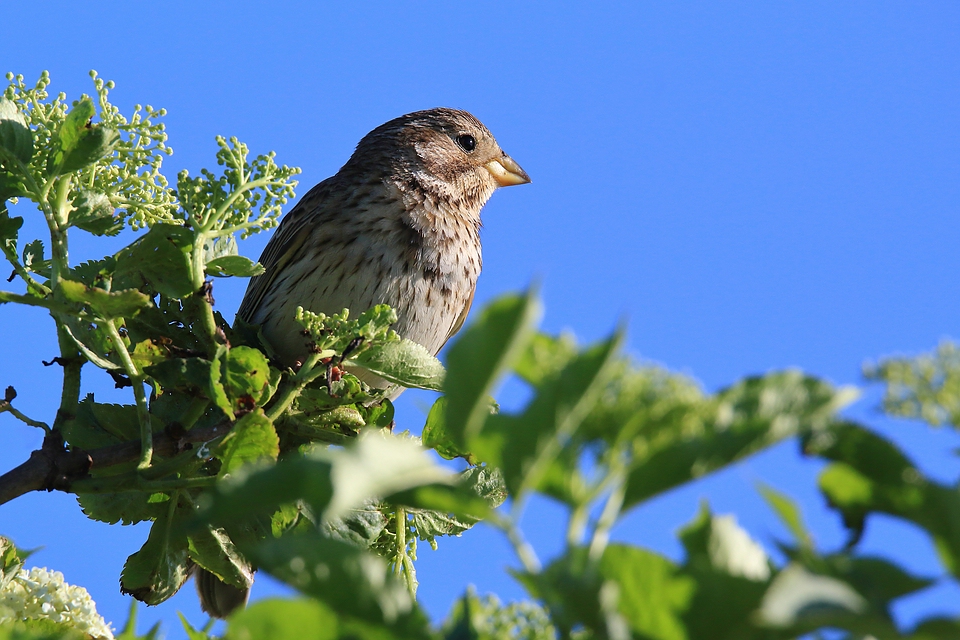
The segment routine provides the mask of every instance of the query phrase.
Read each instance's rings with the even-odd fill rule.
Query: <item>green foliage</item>
[[[70,450],[56,454],[97,461],[92,468],[56,468],[57,488],[74,492],[86,516],[108,524],[151,522],[148,537],[122,568],[121,590],[150,605],[165,602],[198,566],[236,588],[250,587],[256,567],[298,590],[297,599],[261,601],[231,616],[225,637],[577,639],[779,640],[828,629],[853,637],[943,639],[960,637],[960,619],[934,618],[900,629],[890,613],[897,600],[931,585],[932,578],[913,575],[886,559],[858,554],[857,543],[870,514],[882,513],[911,522],[932,537],[948,579],[960,578],[960,507],[955,486],[932,481],[891,442],[836,415],[857,393],[794,370],[749,377],[711,394],[687,377],[624,357],[621,331],[590,346],[537,331],[542,306],[535,291],[501,297],[487,306],[451,345],[445,368],[422,347],[394,334],[395,311],[385,306],[326,315],[299,308],[295,317],[313,343],[310,355],[294,368],[277,366],[256,327],[238,321],[232,326],[213,310],[212,277],[251,277],[263,267],[239,254],[236,239],[270,228],[293,193],[295,169],[276,164],[272,153],[255,157],[237,139],[216,138],[219,172],[181,173],[173,190],[160,170],[168,148],[159,109],[136,107],[129,118],[108,102],[109,84],[93,75],[94,93],[67,104],[65,95],[50,96],[45,73],[33,88],[15,75],[0,99],[0,249],[17,278],[16,290],[0,291],[0,302],[48,309],[56,329],[65,381],[52,427],[17,411],[12,386],[0,402],[0,411],[44,430],[48,444],[60,436]],[[662,494],[790,438],[826,462],[819,488],[850,530],[850,542],[840,550],[819,550],[791,499],[764,485],[759,490],[791,535],[777,544],[785,562],[779,565],[730,515],[714,514],[706,504],[679,534],[685,553],[680,561],[610,538],[623,514]],[[464,534],[481,519],[504,534],[518,556],[514,575],[536,602],[508,603],[467,591],[444,624],[432,626],[415,600],[417,544]],[[944,343],[935,355],[884,360],[866,375],[887,384],[884,406],[888,413],[958,426],[960,361],[955,347]],[[556,501],[568,514],[564,548],[545,565],[526,541],[520,525],[526,504],[536,494]],[[394,433],[389,390],[367,385],[371,373],[389,385],[441,390],[419,438]],[[69,260],[69,234],[113,235],[125,229],[145,231],[116,254],[80,263]],[[127,404],[104,404],[82,394],[81,373],[102,368],[133,393]],[[3,598],[21,583],[24,554],[0,537],[0,620],[6,620]],[[12,199],[32,201],[48,226],[49,239],[22,238],[23,220],[6,209]],[[0,637],[48,638],[65,631],[44,618],[0,624]],[[528,387],[530,401],[515,411],[501,411],[491,396],[509,376]],[[209,631],[183,622],[188,638],[209,638]],[[119,638],[136,639],[134,610]],[[441,464],[430,450],[459,465],[459,472]]]

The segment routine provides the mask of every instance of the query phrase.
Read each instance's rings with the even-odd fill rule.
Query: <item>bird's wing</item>
[[[474,297],[476,289],[474,288],[470,293],[469,297],[466,302],[464,307],[454,322],[443,343],[440,348],[461,329],[469,313]]]
[[[265,248],[259,260],[266,272],[262,275],[253,277],[250,281],[237,314],[239,318],[251,322],[264,297],[277,277],[295,256],[309,237],[312,225],[317,222],[316,213],[323,209],[324,201],[328,199],[334,178],[328,178],[311,189],[283,219],[276,232]]]

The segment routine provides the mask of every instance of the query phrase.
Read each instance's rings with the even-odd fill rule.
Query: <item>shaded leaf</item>
[[[634,461],[635,468],[629,474],[624,505],[630,507],[662,492],[727,465],[795,434],[822,431],[830,425],[836,412],[856,396],[846,389],[837,390],[827,383],[796,371],[788,371],[748,378],[717,394],[712,403],[704,408],[696,404],[690,405],[688,411],[695,412],[695,421],[685,422],[683,412],[671,412],[667,417],[671,423],[659,426],[657,439],[645,439],[640,431]]]
[[[401,628],[414,637],[429,637],[427,622],[403,584],[395,578],[383,559],[363,551],[350,544],[327,538],[315,532],[269,540],[253,548],[252,557],[263,570],[302,592],[326,604],[341,615]]]
[[[255,411],[242,416],[214,450],[214,454],[222,461],[220,473],[221,477],[234,472],[243,465],[261,460],[275,460],[279,454],[279,439],[271,422],[263,413],[260,408]]]
[[[6,166],[12,168],[3,161],[5,155],[16,160],[25,165],[29,164],[32,157],[34,148],[33,133],[28,126],[25,118],[18,110],[16,104],[12,101],[0,96],[0,166]]]
[[[125,491],[114,493],[84,493],[76,495],[78,502],[84,514],[90,519],[111,524],[121,523],[127,525],[156,519],[168,509],[167,496],[163,494],[153,494],[137,491]]]
[[[99,316],[105,319],[110,319],[136,315],[143,308],[152,306],[152,302],[149,297],[137,290],[131,289],[109,292],[103,289],[89,286],[79,282],[68,280],[61,280],[59,284],[60,289],[65,299],[86,304]]]
[[[323,603],[314,599],[301,598],[293,599],[265,598],[237,611],[229,618],[229,625],[225,636],[227,640],[258,640],[272,638],[308,638],[312,640],[333,640],[342,637],[338,631],[338,615]]]
[[[477,464],[477,458],[469,453],[461,450],[447,432],[445,424],[445,410],[446,398],[441,396],[435,401],[428,414],[427,419],[422,431],[422,441],[424,446],[434,449],[440,456],[448,460],[460,457],[464,458],[469,464]]]
[[[188,577],[189,565],[187,542],[186,537],[173,533],[180,518],[181,510],[167,508],[158,517],[151,528],[147,541],[139,551],[129,557],[124,565],[120,580],[122,593],[131,595],[142,602],[153,605],[164,601],[176,593]]]
[[[522,353],[533,334],[533,329],[541,314],[541,305],[534,292],[530,291],[524,296],[506,296],[489,305],[471,325],[461,332],[458,338],[449,349],[447,359],[447,373],[444,383],[444,389],[447,400],[446,415],[446,431],[461,450],[468,450],[467,443],[480,432],[489,411],[488,398],[498,380],[507,372]]]
[[[115,236],[124,228],[123,218],[114,215],[115,210],[107,195],[86,191],[82,191],[73,201],[74,210],[70,213],[69,221],[71,225],[99,236]]]
[[[832,506],[840,511],[847,526],[853,530],[854,538],[858,537],[867,515],[872,512],[884,513],[910,521],[925,529],[932,538],[943,565],[955,576],[960,575],[960,496],[955,487],[943,485],[926,478],[914,464],[891,442],[872,432],[853,424],[843,424],[819,438],[811,437],[805,442],[806,450],[836,462],[824,469],[819,478],[820,488]]]
[[[116,257],[117,263],[114,279],[114,287],[131,288],[159,293],[172,298],[183,298],[194,292],[195,288],[192,279],[190,258],[194,240],[192,233],[184,227],[167,224],[157,224],[135,242],[118,253]]]
[[[203,527],[188,535],[188,551],[190,559],[204,569],[214,574],[222,581],[235,587],[243,589],[249,588],[253,582],[253,568],[236,548],[229,536],[221,529],[209,527]]]
[[[523,486],[536,487],[547,473],[551,462],[560,454],[564,442],[573,436],[581,422],[599,399],[621,340],[620,334],[583,351],[568,363],[559,374],[551,378],[537,389],[537,394],[519,416],[498,414],[489,416],[479,432],[468,441],[469,448],[478,458],[499,469],[510,492],[515,495]],[[448,396],[447,412],[449,416],[450,400]]]

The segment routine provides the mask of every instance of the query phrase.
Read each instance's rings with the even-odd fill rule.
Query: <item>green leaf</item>
[[[479,433],[489,412],[488,398],[497,382],[513,365],[522,353],[533,334],[534,327],[541,314],[541,305],[532,289],[523,296],[505,296],[490,304],[468,328],[464,330],[449,349],[447,359],[447,373],[444,383],[444,390],[447,398],[446,417],[447,432],[461,450],[469,450],[467,443]]]
[[[317,458],[329,460],[332,466],[331,474],[334,488],[334,495],[323,514],[324,519],[340,517],[366,502],[370,498],[378,497],[388,500],[394,494],[431,485],[454,485],[457,477],[435,463],[421,446],[412,440],[379,432],[365,432],[350,445],[340,450],[320,450],[313,453]]]
[[[540,575],[516,574],[518,578],[532,595],[547,604],[553,622],[561,631],[561,637],[568,636],[571,630],[583,626],[594,631],[596,637],[625,637],[623,626],[628,626],[634,637],[670,640],[688,640],[682,618],[696,590],[694,579],[678,573],[678,567],[667,559],[652,552],[621,544],[611,544],[605,550],[596,572],[585,571],[586,549],[575,548],[553,562]]]
[[[390,382],[409,388],[418,388],[432,390],[440,390],[442,385],[445,372],[442,364],[423,346],[410,340],[403,339],[398,341],[390,341],[371,346],[358,354],[352,361]]]
[[[95,113],[95,108],[93,102],[88,96],[76,103],[72,109],[68,112],[58,132],[61,151],[67,153],[75,149],[86,130]]]
[[[378,540],[388,524],[388,520],[378,502],[370,501],[338,518],[331,518],[322,523],[322,530],[328,537],[350,543],[362,549],[368,548]]]
[[[191,271],[190,257],[192,253],[194,238],[192,232],[184,227],[167,224],[159,224],[152,227],[149,232],[132,244],[118,253],[116,257],[117,265],[114,277],[114,287],[129,288],[155,292],[171,298],[183,298],[195,292]]]
[[[22,254],[23,266],[30,271],[40,274],[44,277],[50,278],[50,260],[44,260],[44,249],[43,242],[38,239],[27,244],[24,248]]]
[[[672,488],[720,468],[798,433],[821,432],[831,425],[836,412],[856,395],[847,389],[835,389],[827,383],[796,371],[788,371],[748,378],[717,394],[709,405],[690,404],[683,410],[670,412],[660,424],[646,425],[639,431],[633,470],[629,474],[624,503],[626,509]],[[645,431],[655,429],[656,438],[647,436]]]
[[[204,631],[195,629],[189,622],[183,614],[182,612],[178,612],[178,615],[185,632],[187,635],[188,640],[215,640]]]
[[[144,372],[155,380],[163,387],[169,389],[178,389],[194,395],[199,394],[209,399],[230,418],[234,417],[232,406],[221,383],[221,368],[219,364],[202,358],[171,358],[162,362],[144,368]]]
[[[424,446],[434,449],[441,457],[449,460],[460,457],[464,458],[471,465],[477,464],[478,460],[471,453],[462,451],[454,442],[446,430],[445,413],[446,398],[442,396],[435,401],[428,414],[427,419],[422,431],[422,442]]]
[[[23,223],[23,218],[18,216],[11,218],[0,200],[0,249],[3,249],[4,253],[16,256],[17,251],[16,248],[18,236],[18,232]]]
[[[805,443],[807,451],[835,461],[822,472],[819,479],[820,487],[832,507],[840,511],[846,525],[852,530],[855,540],[860,536],[867,515],[872,512],[884,513],[910,521],[923,528],[931,536],[943,565],[955,576],[960,576],[960,496],[955,487],[941,484],[929,479],[891,442],[857,425],[843,423],[822,438],[812,437]]]
[[[243,256],[235,255],[225,256],[214,259],[207,263],[205,268],[207,275],[218,277],[228,277],[232,276],[247,277],[259,276],[266,272],[261,264]]]
[[[488,417],[480,432],[468,441],[470,450],[480,459],[499,469],[511,494],[515,495],[524,487],[537,487],[547,474],[551,463],[560,454],[563,444],[573,436],[583,420],[597,402],[607,380],[622,338],[619,333],[607,340],[583,351],[570,361],[557,376],[551,378],[537,389],[537,393],[520,416],[499,414]],[[448,396],[447,413],[451,405]]]
[[[203,527],[188,535],[188,550],[190,559],[204,569],[212,573],[224,582],[238,588],[245,589],[252,585],[254,571],[252,566],[240,553],[236,548],[233,542],[224,530],[211,527]]]
[[[363,551],[350,544],[327,538],[314,531],[265,541],[252,550],[252,557],[263,570],[302,592],[322,602],[342,616],[347,616],[406,630],[412,637],[428,637],[426,618],[417,608],[405,586],[395,578],[383,559]]]
[[[867,603],[862,596],[846,583],[831,577],[813,574],[798,564],[791,564],[781,571],[774,580],[764,597],[758,613],[759,620],[766,625],[778,627],[789,627],[800,624],[810,615],[821,616],[825,613],[831,614],[862,613],[867,610]]]
[[[677,574],[675,565],[665,558],[652,552],[622,544],[610,544],[604,552],[599,569],[602,577],[618,585],[619,597],[616,607],[633,632],[646,636],[667,639],[684,639],[686,635],[680,617],[687,608],[696,588],[695,583],[691,578]]]
[[[280,506],[293,504],[300,500],[310,505],[315,513],[321,513],[327,506],[333,494],[331,462],[311,456],[281,459],[276,465],[263,469],[247,467],[239,470],[230,477],[218,483],[205,508],[201,509],[198,521],[210,523],[228,523],[249,520],[255,516],[273,514]]]
[[[100,124],[94,125],[90,122],[96,110],[91,99],[86,96],[72,108],[58,131],[60,149],[55,157],[57,174],[70,173],[82,169],[106,156],[112,152],[120,138],[117,130]]]
[[[73,201],[74,210],[69,214],[69,224],[98,236],[115,236],[123,229],[124,223],[122,218],[114,215],[115,210],[109,198],[104,194],[87,191],[82,191]]]
[[[236,402],[245,398],[250,404],[256,402],[261,396],[270,379],[270,368],[265,356],[258,350],[250,347],[240,346],[229,350],[225,357],[224,373],[222,382],[227,395],[235,400],[235,408],[241,408]]]
[[[4,156],[15,159],[24,165],[28,165],[33,155],[34,145],[33,133],[29,127],[25,118],[18,110],[16,104],[12,101],[0,96],[0,165],[10,169],[14,168],[5,161]]]
[[[319,600],[303,598],[291,599],[267,598],[256,602],[245,608],[237,610],[230,618],[226,636],[226,640],[252,640],[294,638],[308,638],[312,640],[335,640],[340,637],[338,630],[338,617],[336,613]]]
[[[93,394],[88,394],[78,405],[75,415],[64,423],[62,429],[64,438],[71,446],[89,450],[139,439],[139,424],[135,405],[96,404]]]
[[[167,495],[158,493],[152,494],[140,491],[125,491],[116,493],[85,493],[76,495],[78,502],[84,514],[90,519],[111,524],[121,523],[127,525],[156,519],[168,508]]]
[[[242,416],[213,452],[222,462],[220,477],[233,473],[243,465],[266,459],[275,461],[279,453],[279,439],[271,421],[264,414],[260,408],[255,411]]]
[[[182,510],[176,508],[171,515],[171,508],[166,508],[152,525],[147,541],[139,551],[129,557],[124,565],[120,580],[122,593],[130,595],[147,604],[156,605],[166,600],[176,593],[189,576],[189,564],[187,538],[173,533],[179,528],[180,514]]]
[[[577,345],[572,335],[566,334],[556,338],[537,332],[532,338],[514,366],[514,371],[521,379],[534,386],[540,385],[549,377],[559,373],[577,353]]]
[[[153,305],[152,300],[146,295],[135,289],[127,289],[115,292],[85,285],[79,282],[68,280],[61,280],[59,284],[60,290],[66,299],[75,302],[86,303],[99,317],[110,319],[136,315],[142,309]]]
[[[762,483],[758,483],[758,489],[766,502],[775,512],[781,521],[790,531],[799,546],[804,549],[813,549],[813,541],[803,521],[802,513],[796,503],[787,496],[777,491],[770,486]]]

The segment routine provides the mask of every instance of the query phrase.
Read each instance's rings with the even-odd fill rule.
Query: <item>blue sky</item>
[[[694,376],[712,391],[745,375],[796,366],[839,383],[860,384],[861,363],[886,354],[924,351],[957,332],[960,201],[960,5],[950,2],[425,3],[167,3],[146,8],[106,1],[90,5],[60,2],[7,3],[0,66],[34,79],[44,68],[71,98],[90,90],[88,69],[118,83],[112,99],[127,112],[137,102],[166,107],[171,147],[167,173],[213,165],[214,135],[236,135],[256,152],[276,150],[279,161],[304,168],[299,193],[336,171],[365,132],[398,114],[439,105],[463,108],[476,114],[532,177],[533,184],[497,192],[484,212],[484,266],[476,303],[542,281],[548,331],[571,330],[582,340],[598,339],[627,318],[629,352]],[[760,479],[799,498],[822,547],[841,545],[843,532],[814,489],[818,463],[801,459],[790,442],[721,474],[665,496],[629,515],[615,536],[678,556],[674,533],[706,497],[717,511],[732,511],[768,547],[782,531],[755,494]],[[122,562],[147,536],[144,527],[111,527],[87,521],[68,495],[35,494],[0,507],[0,531],[24,547],[44,546],[35,561],[65,572],[68,581],[89,587],[106,618],[122,623],[126,606],[116,587]],[[420,553],[420,599],[434,617],[442,616],[467,584],[514,599],[522,592],[503,569],[515,562],[498,534],[482,528]],[[17,386],[20,408],[52,420],[58,373],[39,364],[56,353],[50,319],[0,306],[0,384]],[[863,400],[848,412],[894,438],[935,478],[956,480],[955,434],[878,417],[876,390],[867,388]],[[893,556],[920,573],[940,574],[930,542],[913,528],[888,520],[876,520],[868,527],[864,548]],[[546,558],[559,547],[562,510],[544,501],[531,506],[526,532]],[[40,434],[3,415],[0,468],[12,467],[39,445]],[[903,620],[934,611],[960,612],[956,588],[939,586],[897,607]],[[142,617],[165,620],[169,637],[179,637],[174,611],[202,621],[191,588]],[[401,427],[419,430],[430,395],[407,392],[398,403]],[[239,304],[244,282],[217,282],[217,307],[229,318]],[[104,255],[118,244],[77,238],[72,248],[75,259]],[[99,399],[120,401],[107,376],[87,376]],[[266,236],[241,243],[243,254],[258,257]],[[276,591],[266,580],[258,580],[255,598]],[[35,217],[26,228],[42,231]]]

